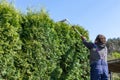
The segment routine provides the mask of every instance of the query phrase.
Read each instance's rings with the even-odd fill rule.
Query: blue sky
[[[50,16],[54,21],[58,21],[67,18],[71,24],[77,24],[83,27],[87,30],[88,30],[89,34],[90,40],[94,41],[95,37],[99,34],[101,34],[105,35],[107,39],[110,38],[116,38],[120,37],[120,0],[12,0],[14,2],[16,8],[21,11],[24,12],[26,12],[28,7],[33,9],[40,10],[43,6],[46,9]],[[12,1],[10,0],[8,0],[8,1]]]

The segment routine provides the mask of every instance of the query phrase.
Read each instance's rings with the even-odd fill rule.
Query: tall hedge
[[[75,32],[69,24],[60,22],[56,22],[50,18],[49,14],[43,10],[37,12],[29,11],[28,10],[27,14],[23,14],[18,11],[11,5],[7,3],[0,3],[0,79],[13,80],[89,80],[89,72],[88,51],[82,43],[82,42],[79,35]],[[82,27],[78,25],[74,25],[79,31],[82,34],[88,38],[88,31],[86,30]]]
[[[21,26],[20,23],[21,17],[17,11],[13,6],[11,6],[7,3],[3,3],[5,2],[1,3],[0,4],[0,79],[15,80],[18,76],[19,75],[15,73],[18,73],[17,69],[17,65],[16,67],[15,62],[16,58],[20,58],[20,56],[18,56],[20,53],[22,49],[21,48],[22,44],[20,43],[22,43],[20,39],[20,34],[19,34]]]

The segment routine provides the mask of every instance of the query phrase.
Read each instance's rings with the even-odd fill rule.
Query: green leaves
[[[44,12],[44,9],[39,12],[34,12],[30,11],[29,10],[27,14],[22,14],[16,11],[15,8],[8,4],[5,4],[1,3],[0,6],[0,57],[0,79],[17,80],[89,80],[89,76],[88,57],[88,51],[82,43],[80,37],[68,24],[64,23],[55,22],[49,17],[48,13]],[[82,27],[78,25],[75,25],[79,32],[85,36],[88,37],[88,32]]]

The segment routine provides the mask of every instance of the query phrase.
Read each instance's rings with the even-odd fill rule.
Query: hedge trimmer
[[[77,32],[80,36],[81,37],[82,36],[78,30],[73,26],[71,25],[68,19],[64,19],[58,22],[63,22],[67,21],[70,26],[72,26],[72,27],[76,33]]]

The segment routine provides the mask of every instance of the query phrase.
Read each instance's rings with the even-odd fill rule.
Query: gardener
[[[108,80],[108,71],[107,56],[107,50],[106,43],[106,39],[104,35],[99,34],[96,38],[94,43],[86,41],[85,37],[81,36],[81,38],[83,42],[83,43],[90,51],[90,69],[91,67],[90,72],[90,76],[91,80]]]

